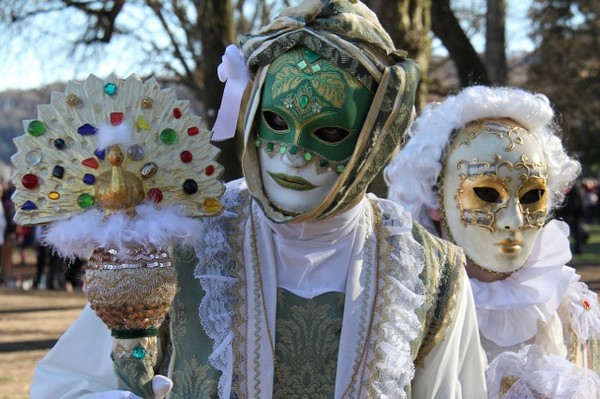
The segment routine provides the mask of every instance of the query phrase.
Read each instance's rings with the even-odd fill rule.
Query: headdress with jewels
[[[242,50],[253,79],[248,101],[244,105],[244,137],[246,150],[243,155],[242,164],[249,189],[271,219],[279,222],[288,221],[304,221],[323,218],[341,212],[356,202],[399,144],[411,120],[415,92],[418,81],[418,71],[415,63],[406,58],[406,54],[396,49],[390,37],[381,26],[374,13],[359,1],[339,0],[308,0],[295,7],[283,10],[279,16],[257,34],[242,38]],[[374,96],[351,157],[342,163],[335,163],[341,175],[325,200],[313,210],[298,216],[286,216],[275,209],[263,191],[255,142],[256,117],[269,64],[294,47],[304,47],[330,62],[356,79]],[[219,129],[222,125],[216,124],[215,135],[221,135]],[[302,152],[302,156],[311,157],[315,155]]]
[[[12,198],[17,208],[15,222],[25,225],[50,224],[44,239],[65,257],[90,258],[86,268],[84,289],[92,308],[112,331],[114,337],[129,339],[126,350],[119,352],[136,357],[146,374],[140,381],[140,392],[151,389],[149,383],[156,358],[156,333],[168,310],[176,290],[176,277],[167,248],[174,244],[190,242],[200,236],[201,223],[193,217],[219,214],[223,208],[220,199],[225,186],[218,180],[223,168],[215,161],[219,150],[210,144],[210,132],[202,128],[200,118],[190,112],[189,102],[177,100],[174,89],[161,90],[154,79],[142,82],[135,74],[123,80],[112,75],[104,80],[92,75],[82,83],[69,82],[64,93],[52,93],[50,104],[39,106],[37,119],[24,122],[25,134],[14,139],[18,150],[12,158],[16,188]]]

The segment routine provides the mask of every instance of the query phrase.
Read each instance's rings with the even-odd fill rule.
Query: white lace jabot
[[[562,301],[568,286],[575,274],[575,270],[564,265],[571,259],[568,235],[568,227],[565,223],[553,220],[542,229],[530,256],[522,269],[503,280],[486,283],[475,279],[470,279],[475,301],[480,332],[486,338],[501,346],[511,346],[527,341],[536,335],[538,320],[546,322],[550,319]]]
[[[364,215],[366,199],[344,213],[322,221],[314,221],[306,223],[274,223],[261,213],[259,223],[267,225],[273,232],[273,252],[275,256],[277,275],[277,285],[303,298],[313,298],[326,292],[345,292],[348,271],[358,249],[355,246],[357,228]]]

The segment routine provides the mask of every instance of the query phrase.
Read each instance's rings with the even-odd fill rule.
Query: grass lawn
[[[574,255],[574,257],[570,263],[569,261],[569,265],[575,266],[586,265],[596,265],[600,266],[600,224],[591,224],[593,225],[588,225],[589,229],[590,236],[587,243],[583,246],[581,254]]]

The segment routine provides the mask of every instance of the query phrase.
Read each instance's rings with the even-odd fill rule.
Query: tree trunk
[[[376,13],[382,25],[390,35],[397,48],[407,51],[409,57],[417,62],[420,70],[421,77],[417,91],[415,105],[418,111],[426,104],[428,91],[427,77],[430,58],[431,44],[429,33],[431,26],[431,0],[399,0],[395,1],[385,0],[364,0],[364,3]]]
[[[212,128],[220,105],[224,86],[217,77],[217,68],[220,63],[226,47],[235,41],[232,4],[230,0],[198,0],[194,2],[198,13],[197,28],[198,35],[202,48],[201,59],[196,60],[197,67],[196,73],[201,75],[196,78],[203,83],[203,87],[198,96],[206,111],[205,117],[208,127]],[[239,140],[234,139],[213,143],[222,150],[218,161],[225,169],[222,179],[228,181],[238,178],[242,175],[240,160],[241,149],[237,149]]]
[[[506,0],[487,0],[486,23],[486,38],[485,63],[490,79],[494,84],[505,85],[507,81],[506,41],[505,36]]]
[[[473,47],[469,39],[464,32],[450,7],[450,0],[436,0],[432,2],[431,15],[432,31],[442,42],[456,66],[462,87],[478,84],[490,85],[490,82],[485,65]]]

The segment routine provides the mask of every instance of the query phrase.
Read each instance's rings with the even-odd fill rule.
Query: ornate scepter
[[[161,90],[154,78],[143,83],[135,74],[122,81],[112,74],[105,81],[92,75],[81,84],[70,81],[64,93],[52,93],[50,104],[38,106],[38,119],[24,121],[25,134],[15,139],[17,153],[11,158],[16,169],[13,178],[17,188],[13,196],[17,209],[15,221],[24,225],[50,224],[44,239],[64,257],[78,256],[87,259],[84,290],[91,307],[111,330],[114,340],[112,356],[118,378],[131,384],[128,388],[141,396],[152,396],[151,380],[157,360],[157,331],[167,314],[176,291],[176,275],[168,251],[169,245],[190,243],[200,235],[201,223],[193,217],[219,214],[223,208],[219,200],[225,188],[219,179],[223,169],[215,160],[220,150],[210,144],[210,132],[200,127],[200,118],[189,111],[189,102],[177,100],[173,89]]]

